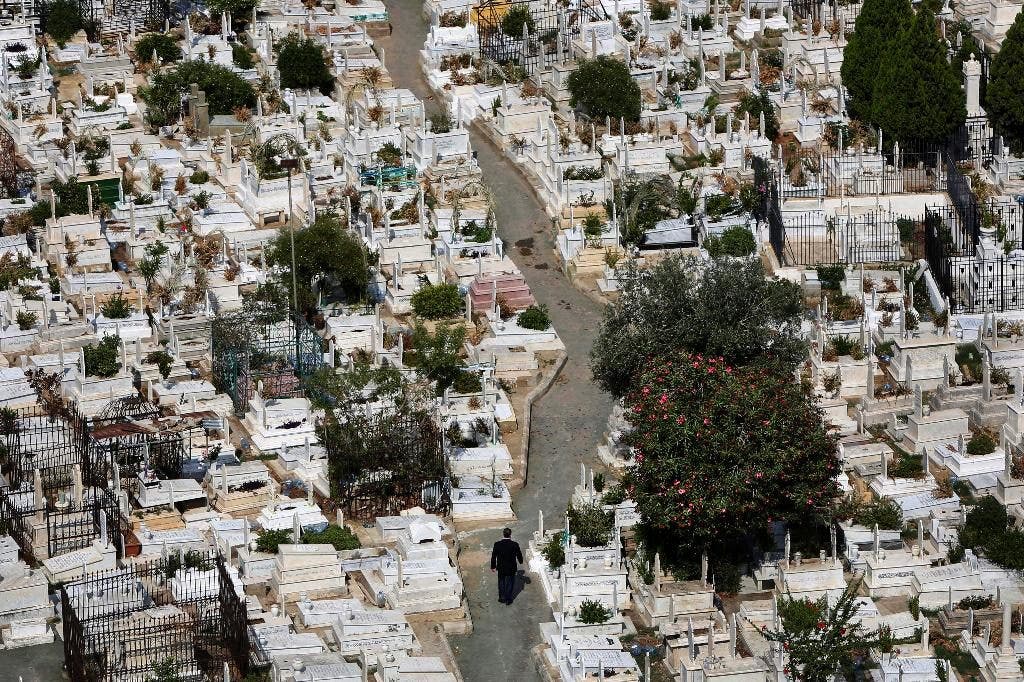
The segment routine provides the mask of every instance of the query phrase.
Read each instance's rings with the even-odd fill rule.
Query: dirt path
[[[543,208],[514,164],[476,130],[469,130],[486,183],[495,194],[498,229],[511,257],[520,267],[538,301],[549,306],[553,323],[567,347],[568,361],[551,390],[533,408],[527,485],[514,496],[514,508],[520,520],[513,526],[514,536],[524,548],[536,524],[538,508],[542,510],[549,528],[561,521],[578,474],[579,462],[593,463],[612,401],[590,381],[588,354],[601,317],[601,307],[576,289],[565,278],[554,255],[549,222]],[[496,528],[471,532],[462,540],[463,552],[460,561],[475,628],[472,636],[452,638],[452,644],[464,677],[469,682],[507,680],[525,681],[537,679],[530,657],[530,649],[540,642],[538,623],[550,620],[550,608],[538,583],[528,584],[511,607],[498,604],[496,580],[488,569],[489,547],[501,535]],[[419,69],[419,53],[428,30],[418,0],[387,0],[394,32],[390,37],[377,40],[386,50],[386,65],[397,87],[409,88],[427,103],[428,109],[439,108]]]

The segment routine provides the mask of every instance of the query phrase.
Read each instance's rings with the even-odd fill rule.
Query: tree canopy
[[[991,63],[985,105],[989,118],[998,133],[1002,135],[1014,153],[1024,153],[1024,13],[1019,13],[1005,36],[1000,50]]]
[[[151,61],[154,50],[161,61],[167,62],[176,61],[182,58],[182,51],[172,36],[161,33],[149,33],[139,38],[134,45],[133,50],[138,59],[144,62]]]
[[[760,88],[753,92],[747,92],[741,98],[734,112],[741,118],[746,112],[754,122],[759,120],[760,115],[764,113],[765,130],[761,131],[768,139],[775,140],[779,134],[779,120],[766,88]]]
[[[155,74],[152,78],[149,85],[140,89],[140,95],[147,106],[147,116],[151,125],[162,125],[177,118],[181,110],[181,96],[188,92],[192,83],[196,83],[206,94],[210,114],[230,114],[237,106],[254,106],[256,95],[253,86],[231,70],[221,65],[201,60],[187,60],[176,65],[173,69]]]
[[[527,4],[520,3],[513,6],[507,10],[501,21],[501,29],[504,34],[513,38],[521,38],[525,26],[531,33],[536,30],[534,21]]]
[[[936,34],[934,13],[923,7],[899,40],[891,44],[880,64],[872,100],[872,121],[893,139],[903,142],[941,143],[962,125],[966,117],[965,98],[959,78],[946,58],[946,49]]]
[[[45,23],[46,31],[61,48],[83,27],[80,8],[76,0],[56,0],[48,4]]]
[[[282,87],[296,89],[318,89],[324,94],[330,94],[334,84],[334,79],[327,65],[327,57],[322,45],[314,39],[301,36],[293,31],[277,45],[278,53],[278,68]]]
[[[690,352],[677,352],[652,358],[625,397],[626,416],[636,428],[625,439],[634,449],[636,462],[625,477],[626,492],[635,501],[643,523],[665,557],[701,552],[734,554],[746,539],[759,536],[771,521],[803,521],[828,514],[839,493],[834,477],[841,468],[836,452],[838,438],[827,430],[814,398],[792,380],[792,375],[764,365],[737,366],[722,357]],[[717,307],[728,308],[730,303],[722,300]]]
[[[913,12],[909,0],[865,0],[856,20],[855,29],[844,50],[841,71],[842,82],[849,94],[848,107],[853,117],[868,121],[871,117],[875,86],[883,56],[888,52],[890,44],[898,40],[901,33],[913,20]]]
[[[641,111],[641,92],[639,86],[631,76],[628,66],[623,62],[606,55],[601,55],[593,59],[582,61],[578,68],[570,74],[567,85],[571,95],[571,106],[578,107],[590,116],[602,119],[608,116],[614,119],[624,118],[630,121],[638,121]]]
[[[731,364],[774,363],[781,365],[786,375],[803,357],[805,345],[799,334],[802,309],[799,287],[787,281],[766,279],[760,261],[716,261],[706,265],[692,258],[671,257],[644,271],[628,264],[620,278],[620,297],[608,306],[591,354],[593,377],[601,387],[616,396],[623,396],[629,391],[633,380],[645,367],[648,359],[673,354],[680,350],[722,357]]]
[[[325,279],[324,285],[335,285],[346,300],[360,300],[365,296],[369,278],[369,272],[366,251],[357,237],[343,226],[339,218],[332,213],[321,213],[312,224],[295,232],[294,237],[299,309],[310,309],[316,302],[310,283],[317,279]],[[268,254],[269,263],[280,267],[283,272],[281,280],[284,286],[290,290],[292,282],[291,273],[292,257],[291,236],[288,230],[282,230],[274,242]]]
[[[256,0],[206,0],[206,8],[211,12],[219,15],[225,12],[230,12],[232,16],[232,21],[242,20],[247,19],[252,10],[257,4]]]

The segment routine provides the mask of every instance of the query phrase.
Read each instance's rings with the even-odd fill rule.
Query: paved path
[[[590,380],[588,354],[601,317],[600,307],[570,285],[558,268],[548,217],[520,172],[483,136],[471,129],[472,140],[486,183],[494,192],[499,233],[527,280],[537,300],[549,306],[552,319],[568,350],[568,360],[558,380],[535,406],[532,415],[530,461],[526,486],[514,496],[514,507],[520,520],[513,528],[514,536],[524,547],[536,526],[537,510],[542,509],[549,528],[561,521],[574,484],[578,479],[579,461],[592,462],[612,403]],[[490,546],[500,535],[496,530],[476,532],[463,539],[462,567],[475,630],[471,636],[453,638],[451,642],[466,682],[512,680],[525,682],[536,679],[529,650],[541,641],[537,623],[550,620],[550,609],[538,583],[528,584],[511,607],[497,603],[496,579],[488,569]],[[408,88],[427,102],[428,109],[437,108],[419,66],[419,53],[428,30],[419,0],[386,0],[394,31],[390,38],[378,41],[386,49],[386,65],[396,86]]]

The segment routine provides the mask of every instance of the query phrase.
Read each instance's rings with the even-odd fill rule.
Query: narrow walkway
[[[547,215],[517,168],[485,137],[469,129],[485,182],[495,194],[498,231],[538,300],[550,307],[552,320],[568,351],[568,361],[548,394],[533,407],[530,456],[527,485],[514,496],[514,508],[520,520],[513,527],[514,536],[524,548],[535,528],[538,508],[542,510],[549,526],[560,522],[578,475],[579,461],[592,462],[611,407],[611,400],[590,381],[589,352],[602,315],[599,306],[573,287],[559,270]],[[511,607],[498,604],[496,579],[489,569],[490,544],[500,537],[498,530],[478,531],[463,539],[462,566],[475,629],[471,636],[452,638],[452,645],[466,682],[512,680],[524,682],[537,679],[529,651],[540,642],[538,623],[550,620],[550,608],[538,583],[528,584]],[[421,13],[420,0],[386,0],[393,28],[391,37],[377,41],[386,50],[386,65],[396,86],[410,89],[427,103],[428,109],[438,108],[422,74],[418,56],[429,28]]]

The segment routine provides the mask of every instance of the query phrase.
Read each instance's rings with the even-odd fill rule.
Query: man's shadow
[[[521,569],[516,572],[512,594],[512,601],[513,603],[520,593],[524,591],[526,585],[531,584],[531,579],[526,575],[524,570]]]

